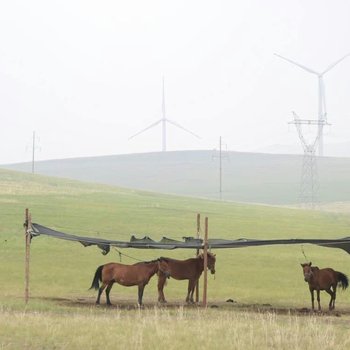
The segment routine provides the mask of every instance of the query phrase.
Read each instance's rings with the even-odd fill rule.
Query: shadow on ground
[[[329,311],[325,309],[321,311],[314,310],[307,308],[290,308],[274,307],[269,304],[241,304],[230,299],[225,302],[209,302],[207,307],[211,309],[239,311],[257,313],[273,313],[281,315],[290,315],[307,316],[311,315],[340,317],[343,315],[350,315],[350,310],[346,309],[341,309]],[[115,301],[111,306],[107,306],[103,301],[100,305],[95,305],[95,298],[44,298],[63,306],[73,307],[90,308],[95,307],[101,309],[135,310],[139,308],[135,300],[130,299],[126,299]],[[180,307],[191,309],[204,308],[201,303],[190,304],[180,301],[172,301],[165,303],[161,303],[149,301],[144,301],[142,309],[152,309],[156,308],[163,309],[176,309]]]

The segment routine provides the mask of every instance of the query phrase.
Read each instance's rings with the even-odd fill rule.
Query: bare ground
[[[350,315],[350,309],[339,309],[328,311],[328,309],[324,309],[321,311],[314,311],[310,308],[290,308],[274,307],[269,304],[241,304],[232,300],[226,301],[212,301],[208,302],[208,308],[222,310],[242,311],[256,313],[275,313],[281,315],[292,315],[307,316],[311,315],[341,317],[341,316]],[[95,305],[95,297],[89,298],[36,298],[49,300],[63,306],[85,308],[89,308],[94,307],[103,309],[134,310],[139,309],[136,300],[129,299],[115,300],[111,306],[107,306],[103,300],[100,305]],[[188,304],[183,301],[170,301],[166,303],[161,303],[145,300],[142,309],[152,309],[156,308],[163,309],[176,309],[180,307],[188,309],[196,309],[204,307],[201,303]]]

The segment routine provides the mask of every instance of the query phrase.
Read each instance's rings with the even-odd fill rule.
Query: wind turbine
[[[189,133],[198,138],[200,138],[199,136],[175,122],[171,120],[166,117],[165,106],[165,93],[164,82],[164,78],[163,76],[162,85],[162,118],[153,123],[130,137],[129,140],[135,137],[153,127],[161,123],[162,125],[162,151],[165,152],[166,150],[166,123],[169,123]]]
[[[324,74],[325,74],[333,68],[339,63],[343,60],[350,55],[350,54],[347,54],[333,63],[328,68],[321,72],[318,72],[305,66],[287,58],[275,53],[275,55],[301,68],[310,73],[315,74],[318,78],[318,135],[317,139],[318,139],[319,152],[319,156],[323,156],[323,126],[327,124],[327,115],[326,106],[325,91],[325,87],[323,79]]]

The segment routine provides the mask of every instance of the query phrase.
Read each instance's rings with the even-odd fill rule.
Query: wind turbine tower
[[[317,122],[318,128],[318,134],[317,139],[319,156],[323,156],[324,152],[323,128],[327,123],[326,99],[325,96],[325,87],[324,83],[323,76],[343,60],[350,55],[348,54],[339,59],[323,71],[322,72],[318,72],[303,65],[289,59],[278,54],[274,54],[277,56],[299,67],[312,74],[315,74],[318,78],[318,124]],[[317,144],[314,146],[317,147]]]
[[[165,100],[165,91],[164,82],[164,78],[163,76],[162,85],[162,118],[153,123],[130,137],[129,140],[148,130],[161,123],[162,129],[162,152],[165,152],[167,149],[167,123],[169,123],[189,133],[198,138],[200,138],[199,136],[175,122],[171,120],[166,117]]]

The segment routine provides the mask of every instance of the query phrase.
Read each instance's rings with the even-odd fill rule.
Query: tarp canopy
[[[61,232],[54,230],[36,223],[32,223],[30,233],[32,237],[43,235],[49,236],[61,239],[79,242],[85,246],[97,245],[102,250],[102,254],[107,254],[111,247],[147,249],[168,249],[168,250],[181,248],[190,249],[203,249],[204,240],[191,237],[184,237],[182,241],[172,239],[164,237],[159,241],[155,241],[147,236],[143,238],[139,239],[132,235],[130,241],[121,241],[79,236]],[[208,239],[208,246],[212,249],[249,247],[252,246],[277,245],[296,244],[315,244],[321,246],[333,248],[339,248],[344,250],[350,254],[350,237],[335,239],[273,239],[269,240],[247,239],[243,238],[231,240],[225,239]]]

